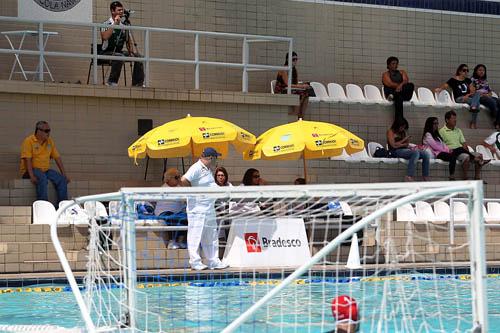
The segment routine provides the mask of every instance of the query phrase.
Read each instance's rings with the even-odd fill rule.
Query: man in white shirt
[[[492,154],[492,156],[498,158],[496,159],[500,159],[500,133],[499,131],[495,131],[489,136],[484,140],[484,146],[490,150]]]
[[[215,200],[211,198],[191,197],[187,199],[188,233],[187,239],[188,241],[189,263],[194,270],[203,270],[207,268],[214,269],[223,269],[229,266],[221,262],[218,256],[218,237],[215,207]],[[215,162],[220,155],[214,148],[208,147],[203,150],[199,160],[190,167],[186,173],[181,179],[182,186],[205,187],[213,187],[217,186],[211,168],[215,166]],[[203,264],[199,252],[200,244],[208,262],[208,266]]]

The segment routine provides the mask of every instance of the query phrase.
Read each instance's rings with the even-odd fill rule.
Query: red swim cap
[[[349,319],[354,321],[358,321],[358,308],[355,299],[350,297],[346,295],[341,295],[336,297],[332,301],[332,315],[337,321]]]

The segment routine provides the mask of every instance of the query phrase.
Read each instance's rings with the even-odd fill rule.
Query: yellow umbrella
[[[249,132],[227,121],[219,119],[206,117],[191,117],[189,114],[184,118],[172,121],[151,130],[133,143],[128,149],[128,155],[136,161],[137,158],[144,158],[147,156],[153,158],[167,158],[191,156],[199,156],[205,147],[212,147],[222,154],[222,158],[226,157],[228,153],[228,147],[231,143],[237,151],[241,153],[252,148],[256,141],[255,136]]]
[[[244,159],[249,160],[255,160],[259,159],[270,160],[296,160],[302,157],[304,160],[304,174],[307,178],[305,159],[311,159],[326,158],[341,155],[344,148],[349,155],[364,149],[364,141],[360,138],[341,127],[329,123],[321,122],[305,121],[301,119],[295,122],[275,127],[270,129],[258,137],[255,147],[244,152]]]

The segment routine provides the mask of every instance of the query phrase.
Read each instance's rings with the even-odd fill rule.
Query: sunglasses
[[[253,175],[253,178],[256,179],[260,178],[260,175]]]
[[[51,132],[51,129],[37,129],[40,131],[47,133],[47,134]]]
[[[462,72],[469,72],[469,69],[462,69]]]
[[[297,61],[299,59],[297,58],[292,58],[292,61]]]

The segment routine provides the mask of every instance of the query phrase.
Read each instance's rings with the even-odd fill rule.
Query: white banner
[[[276,267],[298,267],[307,261],[311,258],[305,228],[304,221],[299,218],[287,218],[265,219],[241,219],[232,222],[228,238],[228,241],[224,256],[224,261],[232,267],[263,267],[267,268]]]
[[[92,0],[18,0],[18,18],[37,20],[53,20],[73,22],[92,22]]]

